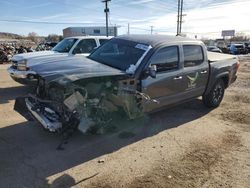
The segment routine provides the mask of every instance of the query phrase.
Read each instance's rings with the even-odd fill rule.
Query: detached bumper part
[[[28,109],[37,120],[42,124],[45,129],[47,129],[52,132],[55,132],[61,128],[62,128],[62,123],[58,122],[53,122],[49,120],[46,116],[37,110],[33,110],[33,106],[34,107],[32,103],[27,99],[29,98],[25,98],[25,102]]]

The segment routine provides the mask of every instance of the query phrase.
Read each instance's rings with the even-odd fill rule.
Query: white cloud
[[[133,5],[131,4],[135,5],[147,3],[155,1],[156,0],[136,0],[138,1],[133,1],[128,4],[130,4]]]
[[[67,13],[60,13],[62,14],[58,14],[47,16],[45,16],[38,19],[41,21],[54,20],[54,19],[59,18],[65,17],[71,15]]]
[[[250,22],[246,19],[248,19],[249,13],[250,1],[246,1],[238,2],[240,1],[236,1],[231,3],[213,6],[211,7],[193,10],[187,12],[187,16],[184,18],[185,22],[183,25],[183,31],[191,32],[196,33],[203,33],[207,35],[211,35],[208,33],[218,32],[217,36],[222,30],[233,29],[240,31],[242,31],[250,29]]]
[[[44,3],[36,4],[25,7],[25,9],[35,9],[48,6],[54,4],[51,2],[48,2]]]
[[[249,19],[250,9],[250,0],[229,0],[225,1],[207,0],[184,0],[184,13],[188,15],[184,17],[183,29],[181,30],[192,36],[196,34],[200,37],[203,36],[216,37],[220,37],[221,30],[231,29],[235,29],[236,32],[250,30],[250,23]],[[119,29],[119,33],[122,34],[127,32],[127,23],[130,23],[131,33],[150,33],[150,26],[154,26],[154,33],[163,33],[174,34],[176,33],[177,13],[177,1],[161,0],[112,0],[110,4],[110,24],[123,26]],[[30,20],[34,21],[63,22],[68,22],[77,23],[82,22],[87,23],[86,25],[105,25],[105,19],[103,9],[103,3],[100,1],[90,1],[83,3],[72,2],[71,0],[60,0],[61,12],[46,14],[46,10],[41,14],[34,15],[29,17],[27,13],[25,16],[4,13],[1,17],[3,19],[11,19]],[[69,25],[53,25],[49,31],[43,25],[33,24],[26,24],[27,29],[39,28],[41,33],[46,33],[55,30],[55,32]],[[56,6],[55,2],[46,2],[34,3],[24,7],[25,11],[32,9],[49,6],[50,7]],[[14,23],[8,25],[13,25],[9,30],[5,22],[0,22],[0,27],[10,31],[10,33],[14,29]],[[6,8],[13,4],[6,0],[0,0]],[[16,23],[18,29],[21,24]]]
[[[190,35],[195,35],[196,34],[199,36],[220,37],[221,30],[234,29],[237,31],[246,31],[250,29],[250,24],[249,19],[250,1],[236,1],[224,3],[215,4],[211,6],[189,10],[184,12],[184,13],[188,15],[183,18],[184,22],[182,31]],[[167,32],[174,33],[176,30],[177,13],[171,13],[160,17],[154,20],[141,25],[139,26],[146,25],[148,26],[153,25],[157,33],[158,29],[158,33]],[[194,0],[189,0],[190,2],[194,2]]]

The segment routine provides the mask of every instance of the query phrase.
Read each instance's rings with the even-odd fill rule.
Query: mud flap
[[[26,119],[29,121],[34,121],[34,119],[32,115],[29,111],[26,105],[25,100],[26,97],[18,97],[17,99],[16,97],[14,108],[14,110],[24,117]]]

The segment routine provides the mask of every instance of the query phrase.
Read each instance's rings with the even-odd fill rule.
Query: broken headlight
[[[17,69],[20,71],[24,71],[28,70],[27,65],[27,60],[20,60],[22,61],[18,61],[17,65]]]

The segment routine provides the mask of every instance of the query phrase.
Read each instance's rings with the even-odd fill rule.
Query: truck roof
[[[122,35],[115,38],[117,38],[132,41],[145,44],[150,45],[153,47],[159,44],[164,43],[182,42],[201,42],[195,39],[191,39],[186,37],[178,36],[160,35],[148,35],[146,34],[142,35],[134,34],[132,35]]]

